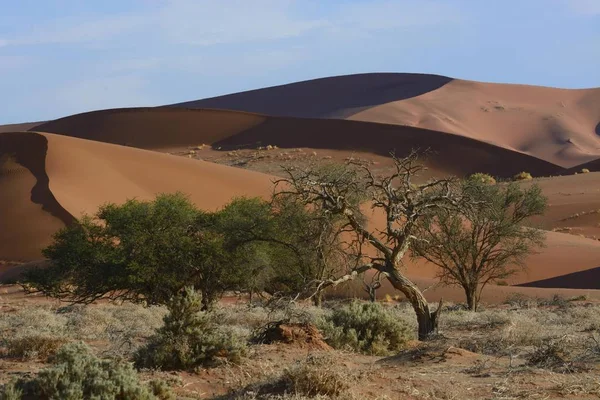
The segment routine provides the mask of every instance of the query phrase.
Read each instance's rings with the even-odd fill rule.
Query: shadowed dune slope
[[[31,122],[29,123],[10,124],[4,125],[0,125],[0,133],[7,132],[27,131],[45,122]]]
[[[368,152],[386,156],[393,150],[399,156],[404,156],[414,149],[428,149],[433,151],[426,161],[431,173],[439,176],[451,174],[461,176],[477,172],[486,172],[496,176],[509,177],[523,170],[534,171],[534,175],[547,175],[559,173],[562,169],[548,162],[526,155],[456,135],[416,128],[394,125],[374,124],[355,121],[306,119],[296,119],[272,117],[263,123],[215,144],[227,148],[233,148],[259,142],[276,145],[285,148],[306,147],[316,149],[327,149],[344,150],[350,154],[354,151]]]
[[[48,132],[91,140],[148,149],[158,149],[182,146],[200,145],[204,143],[209,144],[226,138],[263,122],[267,117],[254,114],[216,110],[200,110],[168,108],[125,108],[96,111],[74,115],[45,123],[36,127],[36,131]]]
[[[255,112],[276,116],[349,119],[370,122],[414,126],[464,136],[528,154],[563,167],[571,167],[600,157],[600,89],[573,90],[510,84],[495,84],[461,80],[432,75],[416,74],[377,73],[342,76],[312,80],[177,104],[176,106],[228,109]]]
[[[178,107],[201,108],[214,108],[253,112],[270,115],[311,118],[345,118],[359,111],[382,104],[418,96],[437,89],[450,82],[451,78],[436,75],[399,73],[367,73],[361,74],[329,77],[276,86],[194,101],[185,102],[172,105]]]
[[[302,147],[317,149],[344,150],[350,155],[354,152],[369,152],[385,156],[393,149],[401,156],[414,148],[430,149],[438,153],[430,156],[428,163],[434,173],[441,175],[454,174],[461,175],[484,171],[499,176],[511,176],[523,170],[529,171],[535,175],[547,175],[559,173],[561,168],[539,159],[461,136],[409,127],[332,119],[317,119],[282,117],[268,117],[255,114],[216,110],[201,110],[166,108],[136,108],[99,111],[75,115],[41,125],[37,129],[69,136],[148,149],[171,149],[183,146],[196,146],[203,143],[225,148],[251,147],[270,144],[285,148]]]
[[[45,167],[45,161],[47,150],[47,141],[42,136],[32,133],[0,133],[0,220],[2,224],[0,231],[0,260],[27,260],[40,257],[40,248],[48,244],[52,234],[67,223],[73,221],[72,217],[58,202],[49,188],[49,180]]]
[[[271,189],[271,178],[267,175],[206,162],[182,158],[154,152],[44,133],[22,132],[0,134],[0,142],[3,155],[0,171],[0,219],[3,223],[3,228],[0,232],[0,260],[32,260],[40,257],[40,250],[49,243],[50,237],[56,230],[85,213],[94,213],[101,204],[108,202],[120,203],[130,198],[151,199],[158,193],[181,191],[187,193],[198,206],[205,209],[217,209],[236,196],[268,196]],[[4,229],[6,220],[10,229]]]
[[[576,289],[600,289],[600,267],[598,267],[582,271],[571,273],[546,279],[538,281],[527,283],[519,286],[528,287],[551,288],[558,287]]]

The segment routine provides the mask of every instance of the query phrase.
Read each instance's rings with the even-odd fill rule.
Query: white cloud
[[[145,9],[137,13],[103,16],[85,19],[72,17],[55,20],[50,24],[36,25],[34,30],[15,37],[0,40],[0,45],[70,44],[108,41],[135,33],[145,34],[151,40],[162,42],[204,46],[234,43],[265,42],[301,36],[325,29],[329,32],[357,32],[405,27],[428,26],[446,22],[457,22],[462,14],[448,3],[437,0],[367,0],[331,6],[331,12],[327,19],[303,17],[301,12],[310,9],[310,3],[303,0],[168,0],[159,7]]]
[[[206,1],[177,0],[172,2],[160,11],[160,28],[173,42],[200,45],[206,45],[268,41],[299,36],[324,26],[327,22],[317,19],[306,19],[294,15],[293,2],[278,0],[230,0],[218,2]]]
[[[72,17],[57,19],[48,24],[36,25],[25,34],[14,38],[5,40],[5,45],[24,45],[57,44],[86,43],[110,39],[142,28],[151,22],[145,16],[129,14],[127,15],[121,15],[98,17],[94,19],[81,20],[80,18]]]

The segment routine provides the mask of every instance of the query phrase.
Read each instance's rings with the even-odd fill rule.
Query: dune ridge
[[[440,175],[456,174],[460,176],[482,171],[503,177],[509,177],[523,170],[528,170],[536,176],[558,174],[561,168],[535,157],[458,135],[411,127],[348,120],[283,117],[273,117],[234,111],[217,110],[162,108],[133,108],[108,110],[80,114],[43,124],[35,129],[80,138],[147,149],[162,150],[207,144],[225,149],[262,146],[269,144],[284,148],[300,147],[346,151],[350,155],[354,152],[368,152],[388,157],[391,150],[402,156],[414,148],[429,149],[434,152],[427,161],[433,173]]]
[[[464,136],[528,154],[566,168],[600,158],[600,140],[598,134],[600,119],[600,88],[584,89],[563,89],[535,86],[478,82],[424,74],[375,73],[340,76],[311,80],[172,105],[199,108],[206,107],[256,112],[274,116],[292,116],[308,118],[336,118],[419,127]],[[346,96],[355,96],[362,100],[347,100]]]
[[[65,225],[84,214],[95,212],[100,205],[107,202],[120,203],[131,198],[152,199],[157,193],[182,191],[189,195],[191,200],[203,209],[217,209],[236,196],[267,196],[271,189],[271,177],[260,173],[138,149],[39,132],[0,133],[0,147],[2,154],[11,156],[16,162],[4,157],[0,171],[0,219],[12,228],[0,231],[0,260],[27,261],[39,259],[41,249],[49,244],[52,234]]]

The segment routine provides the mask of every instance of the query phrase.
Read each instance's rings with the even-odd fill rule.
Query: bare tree
[[[412,244],[419,240],[415,235],[418,221],[438,209],[453,209],[460,206],[461,200],[454,189],[455,179],[438,179],[419,184],[413,180],[424,168],[418,161],[417,153],[413,152],[403,159],[393,156],[394,170],[385,176],[377,177],[366,165],[347,164],[325,169],[317,168],[300,169],[295,167],[286,169],[287,177],[276,182],[280,192],[298,197],[310,208],[318,210],[324,214],[343,216],[345,221],[343,228],[352,238],[349,248],[359,243],[353,267],[344,274],[323,279],[318,285],[319,289],[344,283],[369,270],[377,271],[389,280],[393,287],[403,293],[412,305],[418,320],[418,340],[425,340],[437,331],[438,317],[442,302],[435,311],[431,310],[429,304],[418,287],[402,272],[403,260]],[[369,203],[375,212],[381,211],[385,216],[385,227],[379,230],[369,225],[360,208]],[[368,252],[363,251],[363,244],[372,251]]]
[[[424,258],[439,267],[439,277],[442,282],[459,285],[464,289],[469,310],[476,311],[484,287],[489,283],[508,277],[524,267],[525,258],[537,247],[544,245],[544,232],[524,224],[530,217],[543,214],[546,207],[546,200],[538,186],[534,185],[527,189],[523,189],[516,183],[504,184],[489,184],[471,178],[463,183],[462,188],[463,195],[471,200],[471,207],[462,207],[459,212],[440,209],[435,213],[422,219],[418,230],[419,236],[425,240],[417,242],[413,250],[414,254]]]

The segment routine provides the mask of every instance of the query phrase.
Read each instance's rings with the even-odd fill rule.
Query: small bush
[[[16,382],[12,381],[0,387],[0,400],[21,400],[23,396],[23,391],[16,386]]]
[[[477,181],[481,182],[485,184],[494,184],[496,183],[496,179],[490,175],[489,174],[481,173],[474,173],[476,174],[472,174],[469,178],[469,180]]]
[[[394,316],[382,306],[377,303],[354,301],[348,305],[337,309],[321,323],[326,342],[334,348],[344,348],[367,354],[378,355],[387,355],[392,352],[400,350],[412,336],[409,328],[400,320]]]
[[[158,329],[155,335],[150,338],[147,344],[138,350],[134,357],[137,367],[156,368],[167,370],[187,369],[202,365],[207,365],[214,362],[219,358],[228,360],[232,362],[238,362],[245,353],[247,343],[234,334],[219,327],[214,315],[208,312],[201,312],[202,304],[200,295],[190,288],[186,288],[183,294],[172,299],[167,306],[169,312],[164,318],[164,326]]]
[[[513,180],[516,181],[528,180],[532,180],[533,178],[531,174],[527,172],[521,172],[515,175],[514,174]]]
[[[68,400],[93,399],[128,399],[135,400],[172,399],[170,392],[163,389],[160,397],[154,396],[152,388],[141,383],[137,374],[130,364],[100,359],[93,355],[89,347],[83,343],[72,343],[64,346],[57,352],[52,361],[54,365],[39,372],[38,375],[28,380],[23,379],[11,384],[5,385],[0,393],[0,398],[9,399],[20,391],[23,398],[34,398],[42,400],[59,399]]]
[[[310,397],[319,396],[339,396],[347,393],[349,389],[348,374],[343,372],[339,367],[336,362],[328,357],[311,355],[294,366],[285,370],[282,378],[285,383],[288,390],[293,393]]]
[[[55,354],[68,340],[66,338],[47,334],[27,334],[22,336],[17,337],[6,340],[5,346],[6,346],[8,357],[17,357],[26,360],[30,360],[37,359],[45,361],[51,356]]]

